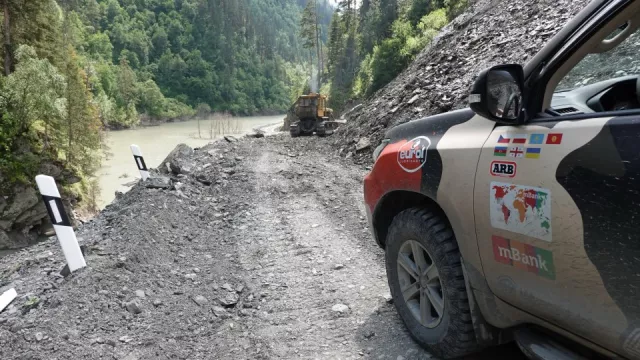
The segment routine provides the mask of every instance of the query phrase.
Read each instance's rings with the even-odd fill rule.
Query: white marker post
[[[87,266],[70,221],[64,208],[55,181],[52,177],[44,175],[39,175],[35,178],[55,231],[61,246],[68,265],[71,272]]]
[[[134,157],[134,159],[139,170],[141,175],[142,180],[144,181],[149,177],[149,173],[140,148],[137,145],[133,144],[130,147]]]
[[[12,288],[7,291],[6,291],[1,295],[0,296],[0,312],[2,312],[17,296],[16,289]]]

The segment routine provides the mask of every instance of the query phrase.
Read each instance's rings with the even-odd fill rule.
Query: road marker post
[[[17,296],[16,289],[12,288],[3,293],[0,297],[0,312],[2,312]]]
[[[148,177],[149,179],[149,172],[140,149],[137,145],[133,144],[130,147],[134,157],[134,160],[140,172],[142,180],[145,181]]]
[[[44,202],[51,221],[67,262],[71,272],[87,266],[69,218],[62,203],[60,194],[53,178],[45,175],[38,175],[35,179]]]

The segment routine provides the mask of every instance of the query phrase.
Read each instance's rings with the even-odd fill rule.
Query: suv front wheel
[[[452,229],[445,219],[428,209],[420,208],[411,208],[400,213],[395,217],[389,229],[386,245],[386,265],[388,281],[396,308],[404,323],[415,341],[435,355],[444,358],[458,357],[478,350],[471,318],[468,299],[460,259],[460,255]]]

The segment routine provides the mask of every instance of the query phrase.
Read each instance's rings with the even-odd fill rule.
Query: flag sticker
[[[524,149],[521,147],[511,147],[509,150],[509,156],[511,157],[518,158],[522,158],[524,155]]]
[[[529,139],[529,143],[532,144],[543,144],[544,142],[544,134],[531,134]]]
[[[502,143],[506,144],[510,143],[510,138],[505,137],[502,135],[501,134],[498,140],[498,143]]]
[[[507,152],[508,148],[506,147],[495,147],[494,152],[494,156],[498,156],[505,157],[507,156]]]
[[[527,158],[534,159],[539,159],[540,157],[541,152],[541,148],[527,148],[525,157]]]
[[[550,133],[549,135],[548,133],[546,144],[561,144],[562,140],[563,134],[559,133]]]
[[[515,144],[525,144],[527,140],[528,136],[525,134],[518,134],[513,136],[513,141],[511,141]]]

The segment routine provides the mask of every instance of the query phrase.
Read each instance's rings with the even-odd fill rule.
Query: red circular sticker
[[[407,172],[412,173],[417,171],[423,167],[426,162],[428,150],[431,144],[431,140],[427,137],[421,136],[411,140],[402,146],[398,151],[397,160],[401,168]]]

